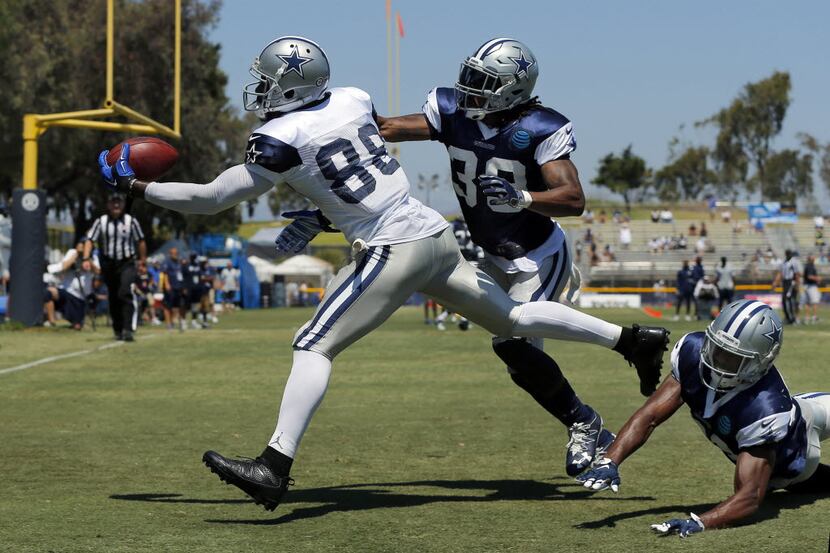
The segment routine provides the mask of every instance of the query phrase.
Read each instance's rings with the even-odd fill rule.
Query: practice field
[[[224,485],[200,463],[203,450],[215,449],[223,454],[257,456],[270,436],[291,360],[290,339],[310,310],[275,310],[229,314],[213,329],[183,333],[142,329],[137,343],[97,349],[110,343],[108,329],[79,333],[57,329],[0,332],[0,551],[97,551],[362,552],[705,551],[827,551],[830,499],[773,492],[752,525],[703,533],[687,539],[653,537],[647,526],[693,511],[699,513],[731,493],[733,466],[705,438],[684,409],[652,436],[652,441],[623,465],[621,493],[589,494],[564,474],[565,430],[514,385],[490,349],[490,339],[480,328],[464,334],[452,326],[444,334],[422,324],[420,311],[409,307],[336,359],[329,393],[308,431],[292,474],[297,483],[273,514],[249,502],[239,490]],[[613,431],[641,404],[635,372],[614,353],[586,345],[547,342],[580,396],[602,413]],[[830,338],[830,324],[786,330],[781,366],[792,392],[830,390],[826,361]],[[621,324],[646,319],[638,311],[598,311]],[[1,370],[73,351],[84,353],[13,372]],[[674,339],[700,326],[693,323],[670,323]]]

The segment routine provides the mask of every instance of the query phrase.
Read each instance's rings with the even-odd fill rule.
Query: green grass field
[[[565,430],[512,383],[490,349],[490,338],[479,329],[464,334],[453,328],[443,333],[422,324],[420,311],[409,307],[336,359],[329,393],[306,435],[293,474],[297,484],[273,514],[252,504],[237,489],[225,486],[200,463],[202,451],[213,448],[224,454],[256,456],[270,437],[291,358],[290,339],[310,310],[276,310],[230,314],[214,329],[178,334],[155,329],[141,331],[137,343],[96,350],[109,343],[108,329],[78,333],[57,329],[0,332],[0,370],[64,352],[92,352],[0,376],[0,551],[177,552],[181,551],[282,552],[657,551],[827,551],[830,499],[773,492],[752,525],[703,533],[687,540],[651,536],[648,525],[693,511],[699,513],[731,493],[732,465],[703,436],[684,409],[655,433],[650,443],[623,465],[621,494],[589,494],[563,474]],[[592,346],[547,342],[581,397],[603,413],[608,426],[616,430],[641,403],[635,373],[616,354]],[[792,392],[830,389],[825,359],[830,323],[787,330],[781,366]],[[622,324],[645,318],[637,311],[602,311],[598,313]],[[690,323],[671,323],[674,339],[698,327]]]

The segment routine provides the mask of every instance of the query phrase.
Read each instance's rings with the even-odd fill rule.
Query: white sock
[[[285,387],[276,428],[268,445],[293,459],[303,435],[314,413],[324,397],[331,372],[331,360],[318,353],[300,350],[294,352],[292,369]]]
[[[522,304],[511,311],[511,318],[514,322],[513,329],[513,335],[523,337],[540,337],[560,340],[584,342],[611,348],[615,346],[621,335],[622,327],[602,320],[555,302],[543,301]]]

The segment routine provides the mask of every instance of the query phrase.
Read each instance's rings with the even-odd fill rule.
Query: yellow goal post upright
[[[22,189],[14,190],[12,212],[12,250],[11,275],[14,296],[9,303],[11,318],[28,326],[42,323],[42,300],[41,275],[46,237],[46,204],[44,192],[37,189],[38,139],[51,127],[63,127],[146,134],[157,134],[174,139],[180,139],[181,47],[181,0],[174,0],[174,59],[172,128],[118,102],[115,98],[114,75],[115,0],[106,0],[107,11],[106,34],[106,89],[103,104],[101,108],[49,114],[24,114],[23,119],[23,162]],[[112,117],[123,117],[127,122],[105,120]]]

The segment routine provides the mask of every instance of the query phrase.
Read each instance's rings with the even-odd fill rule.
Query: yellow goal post
[[[181,0],[174,0],[174,32],[173,123],[172,128],[117,102],[114,93],[114,27],[115,11],[114,0],[107,0],[106,49],[106,91],[102,108],[50,114],[24,114],[23,119],[23,176],[22,188],[34,191],[37,186],[38,138],[51,127],[63,127],[128,132],[146,134],[158,134],[175,139],[180,139],[181,45]],[[125,117],[130,122],[120,122],[100,120],[116,116]]]

